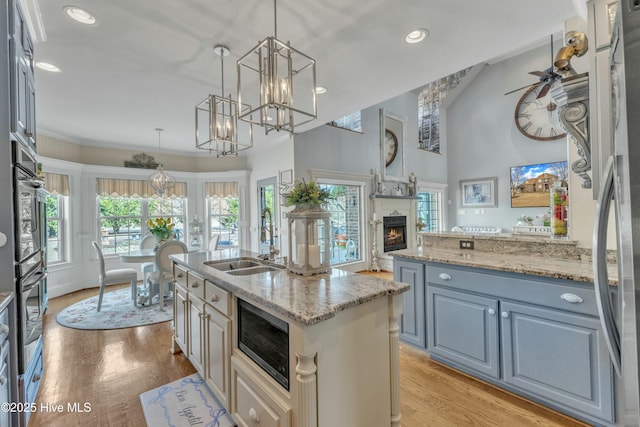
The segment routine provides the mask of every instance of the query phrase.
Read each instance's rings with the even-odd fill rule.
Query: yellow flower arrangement
[[[170,217],[165,218],[159,217],[155,219],[148,219],[146,223],[149,229],[149,231],[154,237],[158,241],[166,240],[170,239],[173,235],[173,230],[175,225]]]

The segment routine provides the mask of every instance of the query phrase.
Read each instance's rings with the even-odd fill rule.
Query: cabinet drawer
[[[233,417],[239,426],[255,426],[257,425],[271,427],[287,427],[291,425],[291,410],[275,400],[261,387],[247,375],[243,372],[232,362],[232,386],[234,391],[235,397],[232,410]]]
[[[204,299],[205,280],[200,276],[190,271],[189,270],[187,277],[187,288],[193,295],[197,296],[202,299]]]
[[[40,352],[37,357],[37,360],[35,364],[34,369],[27,373],[24,378],[25,396],[25,402],[35,402],[35,398],[40,384],[43,372],[42,352]]]
[[[427,268],[427,282],[456,289],[496,296],[501,299],[512,299],[530,303],[593,316],[598,316],[593,284],[576,282],[571,281],[475,268],[455,267],[437,263],[428,263]]]
[[[187,288],[187,270],[183,267],[177,264],[174,264],[174,278],[176,282],[185,288]]]
[[[223,314],[228,317],[230,317],[230,300],[231,300],[229,292],[219,287],[213,283],[205,279],[205,299],[207,303],[214,307]]]

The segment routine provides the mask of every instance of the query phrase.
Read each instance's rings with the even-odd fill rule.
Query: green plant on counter
[[[307,183],[303,180],[296,182],[292,190],[284,194],[286,207],[301,204],[320,205],[333,198],[331,192],[327,189],[320,188],[316,182],[312,180]]]

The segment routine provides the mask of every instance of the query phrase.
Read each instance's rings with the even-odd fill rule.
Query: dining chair
[[[141,263],[140,268],[143,275],[143,282],[146,283],[146,278],[149,273],[153,272],[156,268],[155,260]],[[150,249],[154,247],[156,240],[152,234],[146,234],[142,239],[140,243],[140,249]]]
[[[172,260],[168,257],[171,255],[188,253],[188,247],[181,241],[172,240],[162,244],[157,250],[155,258],[156,270],[148,274],[146,281],[146,288],[148,292],[149,301],[152,301],[157,286],[158,291],[160,310],[164,310],[164,296],[168,291],[169,285],[173,280]]]
[[[130,282],[131,286],[132,299],[135,306],[137,295],[137,274],[136,270],[129,268],[106,270],[105,269],[104,255],[100,246],[96,241],[91,242],[97,252],[100,265],[99,286],[100,284],[99,297],[97,308],[98,313],[101,309],[101,308],[105,286],[112,284],[116,284]]]
[[[210,251],[214,251],[218,249],[218,245],[220,236],[219,234],[216,234],[212,236],[209,242],[208,249]]]

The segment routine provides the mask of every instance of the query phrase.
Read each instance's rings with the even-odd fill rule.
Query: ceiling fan
[[[532,71],[528,73],[539,77],[539,81],[508,92],[503,95],[507,95],[538,84],[544,84],[537,96],[536,99],[539,99],[545,96],[551,88],[555,81],[562,77],[562,76],[554,71],[554,62],[553,39],[553,34],[550,36],[551,40],[550,46],[551,46],[551,66],[543,71]]]

